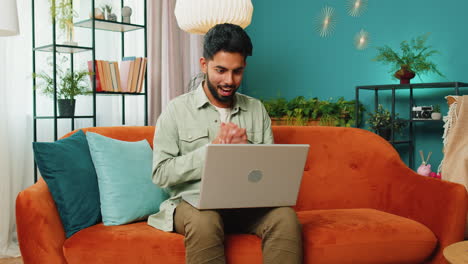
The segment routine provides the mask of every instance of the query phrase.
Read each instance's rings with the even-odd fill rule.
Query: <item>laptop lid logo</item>
[[[248,181],[251,182],[256,183],[260,181],[263,177],[263,175],[262,171],[258,170],[255,170],[251,171],[248,175]]]

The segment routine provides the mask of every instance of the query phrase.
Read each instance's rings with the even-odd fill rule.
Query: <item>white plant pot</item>
[[[432,113],[431,116],[432,119],[435,120],[441,120],[442,116],[441,113]]]

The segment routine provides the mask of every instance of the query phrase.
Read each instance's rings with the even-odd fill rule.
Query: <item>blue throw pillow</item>
[[[117,225],[129,223],[135,221],[146,219],[148,215],[158,212],[160,203],[168,198],[166,192],[162,189],[156,186],[152,181],[152,150],[149,144],[146,140],[135,142],[130,142],[113,139],[95,133],[89,132],[87,134],[88,142],[92,158],[97,174],[100,193],[101,209],[102,217],[104,225]]]
[[[35,160],[42,176],[47,184],[53,198],[56,204],[67,238],[80,230],[93,225],[101,221],[99,193],[96,172],[90,154],[87,140],[84,132],[80,130],[69,137],[55,142],[34,142],[33,145]]]

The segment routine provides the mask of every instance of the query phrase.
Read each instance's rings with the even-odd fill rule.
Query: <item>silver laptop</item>
[[[261,207],[294,206],[296,202],[306,160],[308,155],[309,145],[299,144],[207,144],[206,158],[201,181],[200,195],[190,195],[181,197],[197,209],[215,209]]]

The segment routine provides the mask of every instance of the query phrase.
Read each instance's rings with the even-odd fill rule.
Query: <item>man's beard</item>
[[[208,88],[213,97],[218,101],[224,103],[232,103],[234,99],[235,94],[238,88],[233,85],[227,85],[219,86],[219,88],[232,88],[233,90],[231,95],[227,96],[220,95],[217,90],[217,87],[216,87],[211,83],[207,72],[206,80]]]

